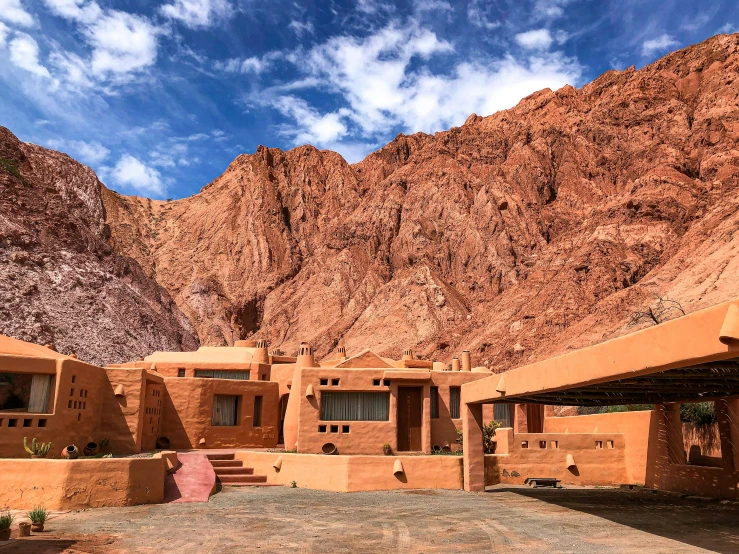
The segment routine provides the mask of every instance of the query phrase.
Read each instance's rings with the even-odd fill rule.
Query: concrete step
[[[216,478],[221,481],[224,485],[243,484],[266,483],[267,477],[263,475],[220,475]]]
[[[238,460],[210,460],[211,465],[215,468],[234,468],[238,467],[239,468],[243,466],[243,462]]]
[[[214,468],[216,475],[220,476],[223,475],[250,475],[254,473],[254,469],[245,467],[218,467]]]
[[[235,457],[233,453],[210,453],[206,454],[207,458],[212,461],[216,460],[218,461],[229,460],[233,461]]]

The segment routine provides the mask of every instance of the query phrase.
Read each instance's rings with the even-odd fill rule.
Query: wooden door
[[[398,412],[397,417],[398,442],[397,451],[420,451],[422,447],[422,388],[418,387],[398,387]]]
[[[544,421],[544,405],[526,404],[527,428],[528,433],[543,433]]]

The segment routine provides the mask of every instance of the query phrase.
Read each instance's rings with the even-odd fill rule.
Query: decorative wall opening
[[[326,392],[321,393],[321,420],[328,421],[389,421],[389,392]]]
[[[680,404],[680,414],[685,462],[690,465],[713,467],[722,467],[722,456],[721,443],[717,416],[714,402],[696,402]]]
[[[177,373],[177,377],[185,377],[186,373],[186,372],[185,368],[178,368]]]
[[[17,373],[0,373],[0,412],[50,413],[49,402],[51,391],[52,375]]]
[[[214,395],[212,414],[212,426],[237,426],[239,421],[238,416],[240,400],[240,396],[230,395]]]
[[[262,412],[263,396],[255,396],[254,400],[253,421],[253,427],[260,427],[262,424]]]

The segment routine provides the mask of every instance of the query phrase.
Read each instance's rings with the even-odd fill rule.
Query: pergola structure
[[[462,409],[464,442],[464,477],[466,490],[484,490],[484,455],[482,447],[482,405],[488,403],[523,403],[552,405],[599,406],[637,404],[653,404],[673,406],[681,402],[724,399],[739,394],[739,301],[732,301],[693,313],[656,326],[551,359],[518,368],[464,385],[462,389]]]

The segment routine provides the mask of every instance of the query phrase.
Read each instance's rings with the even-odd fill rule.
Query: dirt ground
[[[664,553],[703,552],[739,553],[739,503],[724,503],[679,498],[645,491],[573,488],[559,490],[497,487],[485,493],[468,494],[461,491],[406,491],[366,493],[336,493],[278,487],[226,489],[213,496],[209,503],[156,505],[91,510],[59,514],[47,522],[47,531],[36,537],[0,543],[0,554],[121,553],[174,552],[178,554],[199,553],[273,552],[334,553],[381,552],[471,552]]]

